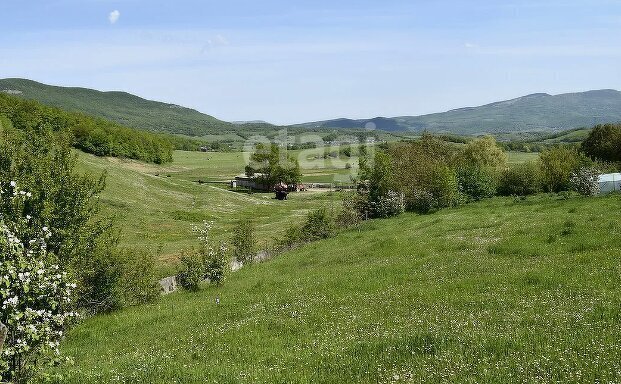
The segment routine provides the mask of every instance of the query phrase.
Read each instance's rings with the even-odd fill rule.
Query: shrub
[[[368,218],[368,200],[365,194],[355,192],[357,193],[351,193],[345,196],[343,200],[341,209],[336,218],[336,222],[339,227],[345,228],[357,225],[362,221]]]
[[[204,278],[219,286],[224,284],[228,267],[227,258],[227,249],[225,244],[221,244],[216,248],[203,248],[202,253],[202,257],[204,272]]]
[[[158,285],[154,257],[146,251],[130,250],[122,250],[118,252],[119,258],[122,264],[122,272],[119,283],[122,291],[122,306],[132,306],[147,303],[156,300],[159,296],[160,289]]]
[[[457,157],[457,161],[459,165],[467,167],[484,168],[490,168],[499,170],[506,167],[507,157],[501,148],[497,144],[496,140],[491,136],[485,136],[485,137],[474,140],[468,143],[463,150]]]
[[[460,194],[459,194],[457,177],[455,171],[444,164],[433,170],[432,175],[432,179],[430,183],[430,191],[433,195],[435,208],[441,208],[457,206],[460,202]]]
[[[386,218],[402,214],[405,210],[404,194],[402,193],[392,191],[388,191],[386,195],[380,196],[374,201],[370,201],[370,208],[371,216],[375,218]]]
[[[194,226],[193,231],[198,234],[198,239],[201,244],[200,251],[186,254],[181,258],[181,268],[177,275],[177,282],[185,289],[195,291],[200,290],[200,282],[206,279],[213,283],[220,285],[224,283],[228,266],[227,253],[226,245],[222,244],[215,248],[209,244],[209,233],[212,227],[212,223],[206,221],[200,226]]]
[[[328,238],[334,236],[336,229],[334,217],[331,214],[326,208],[321,208],[311,212],[307,216],[306,221],[302,227],[302,236],[304,241],[308,242]]]
[[[237,261],[243,264],[252,263],[257,253],[256,238],[254,231],[254,227],[253,223],[247,220],[241,220],[234,229],[233,234],[232,245],[233,255]]]
[[[202,255],[195,252],[184,254],[181,258],[181,269],[176,276],[178,284],[183,288],[190,291],[198,291],[200,288],[200,283],[205,279],[205,262]]]
[[[292,225],[286,229],[283,239],[278,242],[279,248],[292,248],[299,244],[304,242],[304,237],[301,225]]]
[[[426,214],[432,211],[436,205],[434,197],[432,193],[426,190],[420,189],[414,189],[410,195],[407,208],[411,211],[417,212],[422,214]]]
[[[586,157],[578,152],[576,148],[564,146],[554,147],[543,152],[540,156],[541,173],[544,188],[548,192],[559,192],[569,190],[571,186],[570,181],[570,177],[572,173],[582,166],[588,165],[589,161]]]
[[[8,225],[2,219],[2,210],[0,213],[0,323],[8,333],[0,357],[0,382],[23,382],[36,372],[37,368],[42,364],[58,362],[60,353],[58,347],[64,331],[77,316],[71,309],[74,284],[67,273],[58,265],[56,257],[47,251],[46,241],[52,235],[45,226],[37,235],[33,235],[30,216],[14,218],[12,223]],[[12,200],[15,211],[22,211],[28,201],[22,201],[31,195],[18,190],[15,183],[10,183],[12,191],[0,186],[0,195],[9,195],[8,199]],[[27,242],[22,242],[24,231],[32,238]]]
[[[579,193],[584,196],[594,196],[598,194],[600,190],[599,183],[599,173],[597,169],[584,167],[576,171],[571,174],[570,178],[571,188],[575,191]]]
[[[534,162],[527,162],[529,163],[517,164],[505,170],[501,173],[498,191],[499,195],[510,196],[526,196],[535,194],[540,192],[542,188],[541,183],[541,177],[540,168],[538,164]]]
[[[498,179],[497,174],[491,167],[461,166],[457,172],[457,176],[459,192],[466,196],[471,200],[477,201],[486,198],[494,196],[496,193],[498,185]]]

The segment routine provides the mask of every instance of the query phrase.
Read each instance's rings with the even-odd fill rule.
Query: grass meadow
[[[334,238],[313,243],[264,263],[253,265],[230,275],[224,287],[207,287],[196,293],[178,292],[162,298],[159,302],[90,318],[71,331],[61,349],[75,360],[75,365],[64,365],[50,372],[58,383],[148,382],[153,383],[269,383],[520,382],[618,382],[621,378],[621,230],[621,196],[562,199],[554,195],[542,195],[526,199],[496,198],[424,216],[406,214],[393,219],[369,221]],[[174,177],[166,183],[183,183]]]
[[[244,171],[244,156],[241,152],[221,153],[208,153],[175,151],[173,164],[160,166],[129,160],[97,157],[79,152],[78,167],[79,171],[98,175],[106,171],[106,188],[100,196],[103,213],[114,217],[121,235],[121,246],[146,249],[157,254],[162,275],[171,274],[181,252],[196,245],[196,237],[191,228],[205,220],[214,222],[213,237],[214,241],[228,241],[233,227],[241,220],[251,220],[256,224],[257,234],[262,242],[261,247],[282,235],[289,225],[303,220],[310,210],[323,206],[339,205],[341,197],[337,192],[317,193],[311,192],[290,194],[288,201],[275,201],[273,193],[241,193],[230,191],[226,182]]]

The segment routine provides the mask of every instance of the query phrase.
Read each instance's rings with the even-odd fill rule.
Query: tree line
[[[72,146],[85,152],[100,156],[108,156],[134,159],[159,164],[171,162],[173,149],[197,150],[200,146],[200,142],[193,139],[163,134],[157,134],[126,127],[110,121],[73,112],[67,112],[57,108],[45,106],[35,101],[20,98],[0,93],[0,129],[15,129],[25,132],[44,126],[56,134],[69,135]]]
[[[431,135],[425,135],[419,140],[412,142],[403,142],[386,145],[377,150],[374,156],[361,157],[358,191],[354,205],[362,216],[367,218],[391,216],[406,210],[422,213],[426,213],[497,195],[506,196],[524,196],[542,192],[559,193],[573,190],[585,194],[594,194],[598,173],[618,170],[621,159],[621,125],[608,124],[595,127],[583,143],[551,146],[543,150],[537,160],[519,164],[510,165],[502,148],[492,137],[479,138],[462,145],[449,143]]]

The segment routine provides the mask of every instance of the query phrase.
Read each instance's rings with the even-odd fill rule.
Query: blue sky
[[[621,0],[430,1],[366,1],[295,1],[265,0],[261,1],[63,0],[35,1],[0,0],[0,77],[22,77],[56,85],[88,87],[103,90],[124,90],[144,97],[192,107],[225,120],[264,120],[282,124],[342,117],[359,118],[381,116],[415,115],[480,104],[537,92],[559,93],[608,88],[621,89]]]

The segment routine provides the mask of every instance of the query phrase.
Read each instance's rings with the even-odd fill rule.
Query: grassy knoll
[[[313,243],[262,264],[248,267],[230,276],[223,288],[207,288],[197,293],[175,293],[153,304],[87,320],[69,334],[61,349],[75,358],[75,366],[58,368],[63,383],[118,382],[180,383],[287,382],[482,382],[617,382],[621,377],[621,247],[620,196],[564,200],[551,196],[541,196],[520,200],[497,198],[427,216],[408,214],[389,220],[370,221],[335,238]]]

